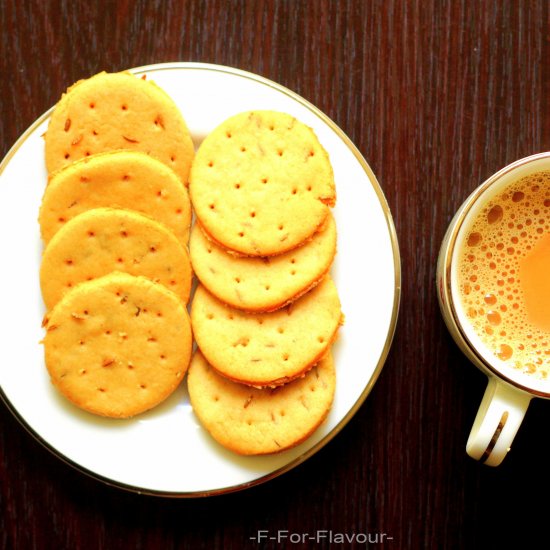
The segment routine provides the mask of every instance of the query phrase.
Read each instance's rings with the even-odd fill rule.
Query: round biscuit
[[[163,164],[144,153],[127,151],[120,151],[98,154],[76,162],[55,173],[50,179],[44,193],[39,215],[39,221],[43,240],[47,244],[51,238],[66,222],[82,212],[99,207],[112,207],[133,210],[143,213],[161,222],[174,232],[182,244],[187,245],[191,220],[191,206],[187,189],[182,186],[174,172]]]
[[[334,340],[342,318],[338,294],[331,278],[327,276],[316,287],[287,307],[273,312],[252,314],[230,307],[216,299],[201,284],[197,287],[192,304],[191,318],[195,341],[208,362],[222,374],[232,380],[257,387],[281,385],[302,375],[325,354]]]
[[[336,197],[333,172],[328,155],[311,128],[285,113],[270,111],[257,111],[237,114],[221,124],[208,135],[198,149],[190,174],[190,194],[196,215],[209,238],[228,250],[247,256],[271,256],[291,250],[307,240],[322,226]]]
[[[188,302],[192,281],[192,272],[188,252],[171,231],[159,222],[133,211],[108,208],[97,208],[82,213],[68,221],[53,237],[44,251],[40,269],[40,281],[43,299],[48,309],[52,308],[71,288],[81,282],[95,279],[114,271],[120,271],[135,275],[142,275],[165,285],[178,295],[184,303]]]
[[[102,72],[72,85],[56,105],[52,114],[45,137],[45,149],[47,170],[51,173],[77,160],[96,153],[121,149],[142,151],[158,159],[175,171],[182,183],[187,184],[190,166],[194,156],[194,148],[190,134],[182,115],[177,106],[167,93],[153,82],[135,76],[127,72],[117,73]]]
[[[124,273],[113,273],[92,281],[81,283],[64,296],[48,315],[46,321],[46,335],[44,339],[45,362],[53,384],[67,399],[80,408],[98,415],[116,418],[130,417],[150,409],[165,400],[178,386],[186,373],[192,353],[192,334],[186,308],[178,297],[163,286],[144,277],[137,277]]]
[[[200,352],[196,352],[192,360],[187,380],[190,399],[194,412],[201,423],[214,439],[226,448],[243,455],[258,455],[280,452],[299,444],[312,434],[325,419],[332,405],[335,389],[335,370],[331,354],[327,355],[302,378],[275,389],[258,389],[233,382],[220,375],[207,362]]]
[[[238,256],[228,253],[206,237],[198,224],[192,229],[190,241],[190,255],[194,271],[202,284],[221,301],[233,307],[252,312],[266,312],[278,309],[295,300],[316,285],[329,270],[336,252],[336,226],[333,218],[330,214],[323,228],[304,244],[288,252],[276,256],[263,258]]]

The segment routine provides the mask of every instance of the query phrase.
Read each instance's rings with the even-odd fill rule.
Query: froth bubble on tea
[[[457,276],[461,304],[466,315],[476,333],[488,350],[508,365],[542,379],[550,379],[550,171],[535,173],[518,180],[488,202],[471,221],[464,240],[458,251]]]

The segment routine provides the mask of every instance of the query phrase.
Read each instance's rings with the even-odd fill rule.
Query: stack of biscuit
[[[69,88],[54,109],[45,137],[46,164],[49,177],[38,218],[45,247],[40,272],[41,291],[47,310],[45,318],[45,362],[53,384],[74,404],[94,414],[117,418],[129,417],[154,407],[170,396],[183,379],[189,365],[192,349],[191,327],[186,307],[191,291],[192,273],[188,251],[191,209],[187,185],[194,147],[183,117],[170,97],[154,83],[127,73],[100,73]]]
[[[93,414],[124,419],[155,407],[173,393],[188,372],[188,389],[193,410],[207,431],[222,445],[242,455],[275,453],[297,445],[315,431],[329,413],[334,397],[336,375],[330,350],[342,321],[339,297],[329,273],[336,251],[336,226],[330,210],[336,199],[333,173],[329,158],[312,130],[288,114],[269,111],[243,112],[225,121],[205,139],[196,155],[185,122],[173,101],[153,83],[126,73],[102,73],[73,85],[55,107],[45,138],[48,181],[38,218],[45,247],[39,276],[46,309],[45,363],[53,383],[72,403]],[[193,269],[198,277],[190,319],[186,308],[191,295]],[[191,231],[192,205],[198,220]],[[198,348],[192,357],[193,332]]]
[[[204,426],[219,443],[240,454],[263,454],[281,451],[298,444],[310,435],[326,417],[333,401],[335,380],[331,351],[342,317],[338,294],[329,272],[336,250],[336,226],[330,210],[336,199],[333,172],[328,156],[311,129],[288,114],[270,111],[256,111],[237,114],[224,122],[209,134],[199,148],[191,169],[189,190],[197,221],[191,233],[190,252],[193,269],[199,280],[192,304],[191,321],[198,350],[192,360],[188,376],[188,389],[193,409]]]

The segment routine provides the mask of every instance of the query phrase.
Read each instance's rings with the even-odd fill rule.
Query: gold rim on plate
[[[32,428],[12,404],[0,385],[0,397],[22,426],[39,442],[54,455],[77,470],[107,485],[130,491],[135,493],[177,498],[189,498],[219,495],[238,491],[264,483],[289,471],[305,461],[316,453],[335,437],[353,417],[373,388],[381,372],[387,358],[394,336],[399,310],[401,291],[401,266],[398,241],[389,206],[382,190],[371,168],[347,135],[326,115],[312,104],[291,90],[273,81],[255,74],[235,68],[213,64],[186,62],[175,62],[148,65],[129,69],[136,75],[171,70],[200,70],[227,74],[244,78],[269,87],[287,96],[309,110],[335,133],[357,160],[372,186],[383,212],[391,244],[394,269],[394,290],[392,312],[384,345],[370,379],[354,404],[329,432],[312,447],[280,468],[253,480],[222,488],[188,492],[145,489],[108,478],[79,464],[59,451]],[[16,153],[29,137],[52,114],[53,106],[30,125],[10,149],[0,164],[0,177]]]

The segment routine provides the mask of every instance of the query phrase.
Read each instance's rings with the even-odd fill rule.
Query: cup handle
[[[491,466],[498,466],[505,457],[520,426],[533,396],[511,386],[491,376],[486,389],[469,437],[466,448],[468,454],[473,458]]]

